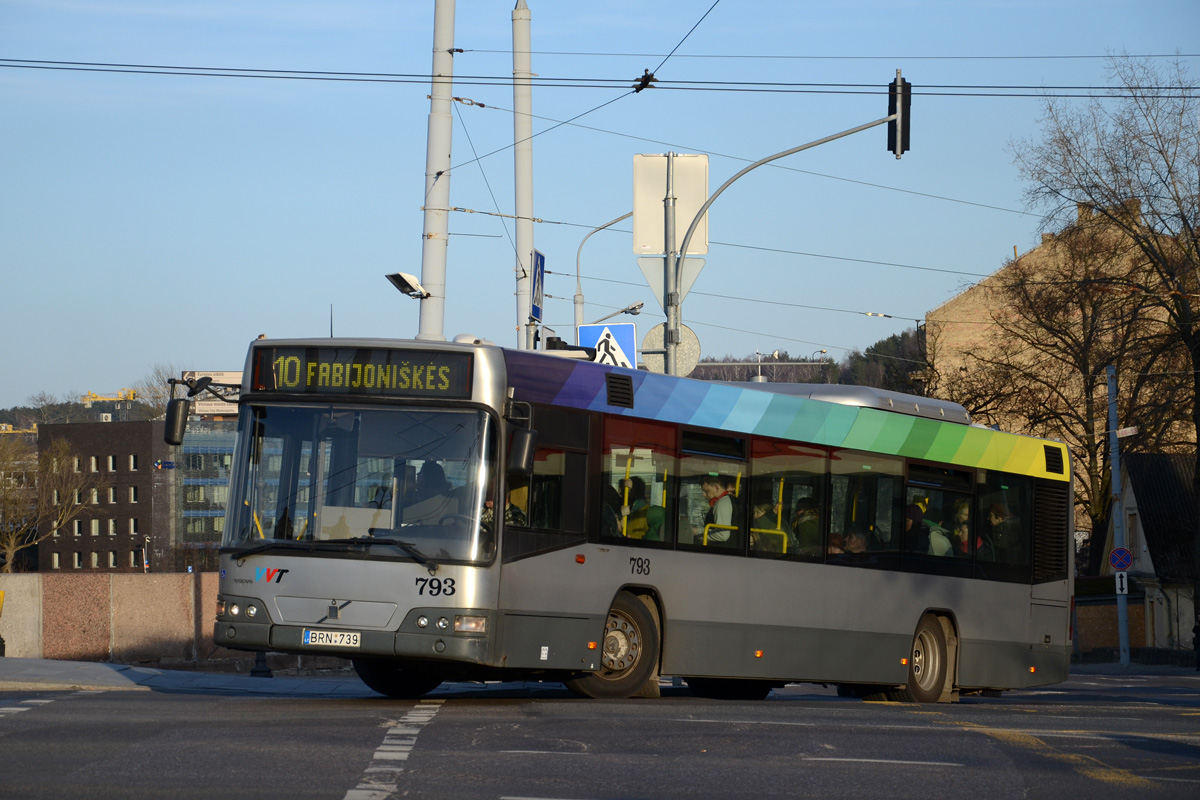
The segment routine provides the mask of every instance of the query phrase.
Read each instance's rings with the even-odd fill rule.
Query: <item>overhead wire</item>
[[[499,204],[488,179],[482,163],[476,157],[476,161],[479,165],[480,173],[498,214],[501,217],[500,222],[514,252],[516,254],[516,246],[508,227],[502,215],[499,214]],[[476,153],[474,144],[469,132],[458,108],[458,104],[454,104],[456,115],[462,128],[472,152]]]
[[[432,79],[432,75],[420,73],[381,73],[166,65],[0,58],[0,67],[7,68],[159,75],[341,82],[428,84]],[[665,80],[656,78],[652,88],[660,90],[856,95],[879,95],[889,91],[885,84],[746,81],[710,81]],[[1106,97],[1128,91],[1131,87],[1070,85],[938,84],[922,84],[912,92],[927,97],[1071,98],[1090,98],[1101,92]],[[539,76],[529,84],[539,88],[606,89],[629,85],[630,78],[592,78]],[[453,78],[456,85],[511,86],[511,75],[460,75]],[[1142,92],[1171,92],[1170,97],[1194,97],[1176,93],[1180,91],[1196,92],[1200,87],[1195,86],[1135,87],[1138,96],[1155,97]]]

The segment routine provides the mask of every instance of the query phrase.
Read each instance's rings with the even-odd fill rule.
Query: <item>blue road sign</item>
[[[1112,549],[1109,557],[1110,563],[1114,570],[1119,571],[1126,571],[1132,566],[1132,552],[1125,548],[1121,547]]]
[[[542,322],[542,311],[544,300],[545,255],[534,249],[533,254],[533,283],[531,296],[530,317],[538,322]]]
[[[631,323],[583,325],[579,326],[579,346],[597,349],[595,362],[624,367],[636,368],[636,325]]]

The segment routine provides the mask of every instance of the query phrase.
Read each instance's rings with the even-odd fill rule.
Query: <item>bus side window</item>
[[[978,496],[976,535],[976,576],[992,579],[1017,582],[1029,582],[1032,544],[1032,478],[996,472],[989,472]]]
[[[673,488],[676,482],[675,434],[673,429],[663,424],[617,418],[610,418],[605,420],[600,514],[595,522],[602,540],[650,546],[669,546],[674,540],[676,515],[673,511]]]
[[[832,454],[831,468],[830,529],[826,552],[836,561],[895,569],[903,532],[904,494],[903,463],[900,459],[839,449]]]
[[[752,443],[750,553],[755,556],[797,558],[809,560],[822,560],[824,556],[823,529],[825,502],[825,474],[827,467],[827,453],[819,447],[755,437]]]

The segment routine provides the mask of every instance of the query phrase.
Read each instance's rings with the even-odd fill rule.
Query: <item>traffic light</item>
[[[897,117],[888,123],[888,150],[894,153],[898,160],[904,152],[910,150],[909,145],[911,94],[911,84],[901,77],[898,69],[897,76],[889,85],[889,100],[888,115]]]

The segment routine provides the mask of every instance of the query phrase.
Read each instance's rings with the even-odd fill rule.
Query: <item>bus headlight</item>
[[[486,632],[486,617],[480,616],[456,615],[454,619],[454,632],[477,633],[481,634]]]

